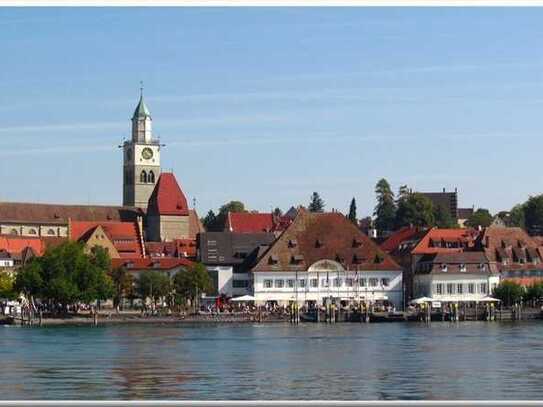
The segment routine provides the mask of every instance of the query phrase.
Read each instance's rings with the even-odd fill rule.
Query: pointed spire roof
[[[140,97],[139,102],[135,110],[133,116],[133,120],[134,118],[147,117],[151,117],[150,112],[145,103],[143,97],[143,93],[141,93]]]
[[[163,215],[172,215],[189,216],[189,210],[186,198],[179,185],[173,173],[162,172],[148,202],[148,213]]]

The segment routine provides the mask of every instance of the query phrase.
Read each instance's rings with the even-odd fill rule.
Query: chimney
[[[447,192],[446,191],[445,187],[444,189],[443,187],[443,193]]]
[[[455,193],[457,193],[457,187],[455,187]]]

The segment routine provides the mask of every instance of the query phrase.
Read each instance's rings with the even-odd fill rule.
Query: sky
[[[162,151],[162,170],[173,170],[185,194],[201,216],[231,200],[242,200],[249,209],[264,211],[308,203],[312,191],[319,192],[328,208],[347,212],[351,198],[356,197],[359,217],[371,214],[375,205],[374,185],[382,176],[388,180],[395,191],[403,184],[421,192],[458,189],[460,207],[484,207],[494,212],[509,208],[535,194],[543,193],[541,166],[543,146],[543,9],[529,8],[176,8],[0,8],[0,172],[2,176],[0,200],[92,204],[122,204],[122,152],[117,146],[130,135],[130,119],[139,97],[140,80],[144,83],[145,98],[152,115],[154,132],[166,146]]]

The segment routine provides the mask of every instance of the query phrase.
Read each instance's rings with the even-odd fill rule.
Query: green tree
[[[244,204],[240,201],[231,201],[219,207],[219,210],[216,221],[216,231],[223,231],[225,227],[228,214],[228,212],[238,213],[243,212],[247,212]]]
[[[524,210],[525,226],[527,230],[531,233],[541,233],[543,230],[543,193],[542,195],[530,196],[526,203],[524,205]]]
[[[111,279],[113,284],[114,290],[113,302],[115,307],[116,307],[122,302],[123,298],[130,297],[134,296],[134,279],[132,275],[123,267],[119,267],[112,270],[110,274]]]
[[[429,227],[435,225],[434,210],[432,201],[424,195],[414,192],[416,193],[408,193],[398,200],[398,206],[396,214],[396,227],[399,228],[405,226],[410,226]]]
[[[527,287],[526,292],[526,300],[531,301],[534,303],[540,303],[543,299],[543,283],[541,282],[536,282],[531,285],[532,286]]]
[[[376,229],[380,231],[390,231],[394,229],[394,225],[396,212],[396,207],[394,199],[394,194],[391,189],[390,185],[385,178],[379,180],[375,187],[375,191],[377,198],[377,204],[374,210],[375,224]]]
[[[493,218],[489,211],[487,209],[479,208],[466,220],[466,226],[473,227],[475,228],[480,226],[483,227],[487,227],[491,225]]]
[[[42,257],[33,259],[18,272],[15,283],[15,287],[29,297],[39,297],[45,302],[56,304],[61,304],[65,311],[69,305],[79,302],[89,303],[98,300],[104,300],[111,297],[113,293],[113,285],[107,274],[110,267],[110,260],[105,248],[95,248],[87,255],[83,244],[78,242],[66,242],[47,251]]]
[[[137,290],[140,296],[144,301],[148,298],[150,298],[155,306],[160,299],[169,295],[171,291],[171,283],[170,278],[166,274],[156,271],[143,271],[140,275],[137,285]]]
[[[458,224],[451,215],[449,211],[441,205],[437,205],[434,209],[433,213],[435,221],[435,226],[442,228],[458,228]]]
[[[515,282],[505,280],[507,281],[503,281],[494,289],[493,294],[494,297],[501,300],[503,305],[510,306],[520,301],[525,292],[522,286]]]
[[[173,283],[173,288],[178,298],[180,303],[185,303],[188,298],[194,305],[200,293],[205,293],[210,294],[213,290],[213,283],[204,265],[200,263],[196,263],[194,266],[187,270],[181,271],[174,276]]]
[[[213,210],[209,210],[209,211],[206,216],[202,219],[202,223],[206,230],[209,231],[214,231],[217,227],[217,218]]]
[[[310,212],[320,212],[320,213],[324,212],[325,205],[324,201],[317,192],[313,192],[310,201],[308,208]]]
[[[17,294],[15,288],[15,280],[13,276],[8,273],[0,273],[0,298],[8,299],[11,300],[16,298]]]
[[[524,229],[526,228],[525,215],[525,204],[517,204],[510,210],[508,218],[505,225],[512,227],[520,227]]]
[[[357,210],[355,198],[353,197],[350,204],[349,213],[347,217],[353,224],[357,225],[358,222],[357,217]]]

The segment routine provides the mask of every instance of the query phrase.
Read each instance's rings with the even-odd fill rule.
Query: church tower
[[[131,140],[123,142],[123,206],[133,206],[146,209],[150,197],[160,176],[160,144],[158,139],[154,139],[152,135],[152,119],[149,111],[143,99],[143,92],[142,90],[139,102],[134,112],[132,119],[132,133]]]

